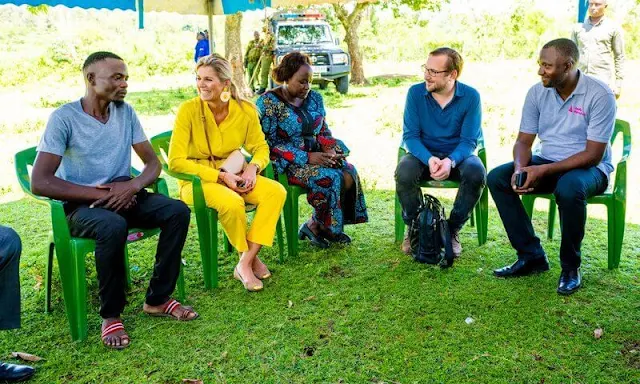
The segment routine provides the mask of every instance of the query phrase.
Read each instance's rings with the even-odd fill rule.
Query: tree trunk
[[[225,18],[225,55],[231,64],[233,71],[233,77],[235,84],[239,87],[238,91],[250,97],[251,93],[245,82],[241,38],[241,33],[242,13],[239,12],[232,15],[227,15]]]
[[[364,14],[364,12],[368,7],[370,3],[357,3],[350,15],[342,4],[333,4],[336,15],[345,29],[345,41],[347,44],[349,53],[351,57],[351,77],[350,82],[354,84],[365,84],[367,81],[364,74],[362,54],[359,45],[359,41],[358,30]]]

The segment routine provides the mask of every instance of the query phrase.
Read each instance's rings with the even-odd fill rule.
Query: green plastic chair
[[[470,226],[476,226],[478,241],[479,245],[486,244],[488,233],[488,188],[485,186],[480,199],[475,208],[475,215],[477,219],[474,219],[474,214],[472,211],[470,222]],[[395,241],[400,242],[404,239],[405,224],[402,218],[402,208],[396,193],[395,200]],[[420,186],[423,188],[459,188],[460,183],[458,181],[448,180],[439,181],[431,180],[429,181],[423,181]],[[478,141],[476,150],[478,156],[487,170],[486,151],[484,144],[484,139],[481,137]],[[407,153],[403,148],[399,148],[398,153],[398,162]]]
[[[158,134],[151,138],[151,143],[157,156],[161,163],[165,173],[177,179],[192,182],[194,205],[193,203],[198,229],[198,235],[204,276],[205,288],[212,289],[218,287],[218,215],[217,211],[211,208],[207,207],[202,187],[202,181],[198,176],[179,173],[169,170],[168,163],[168,154],[172,131],[169,131]],[[277,225],[277,235],[279,250],[279,257],[280,263],[284,261],[283,251],[284,247],[280,218]],[[273,170],[270,163],[262,173],[267,177],[273,179]],[[231,252],[231,246],[223,233],[227,251]]]
[[[587,201],[588,204],[601,204],[606,206],[607,210],[608,232],[608,269],[613,269],[619,266],[620,259],[625,228],[626,210],[627,166],[627,161],[630,155],[631,149],[631,139],[630,124],[622,120],[616,120],[614,131],[611,140],[612,146],[620,133],[623,141],[622,156],[616,167],[615,178],[614,184],[609,186],[605,192],[599,195],[591,197]],[[529,217],[532,217],[535,199],[538,198],[550,199],[548,217],[548,223],[547,236],[549,240],[553,239],[554,227],[557,208],[557,204],[553,194],[527,194],[522,196],[523,205]]]
[[[87,297],[85,259],[86,255],[95,251],[95,243],[94,239],[72,237],[69,228],[62,202],[34,195],[31,191],[31,182],[29,170],[33,165],[37,156],[36,147],[32,147],[16,153],[14,158],[17,178],[24,193],[41,203],[50,206],[52,229],[49,236],[49,247],[46,279],[45,312],[51,312],[51,288],[54,250],[58,261],[64,300],[72,338],[75,341],[86,340],[88,335],[87,322]],[[159,234],[160,229],[150,229],[130,228],[129,233],[128,243],[144,239]],[[168,196],[168,190],[164,179],[158,178],[152,186],[153,192],[160,193]],[[181,267],[178,283],[178,298],[184,301],[184,275]],[[127,250],[125,247],[125,268],[127,285],[131,286],[131,280]],[[132,168],[132,176],[140,173]]]

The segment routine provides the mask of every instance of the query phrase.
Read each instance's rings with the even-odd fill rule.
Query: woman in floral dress
[[[326,249],[331,242],[347,244],[351,243],[351,238],[344,233],[344,225],[368,222],[368,218],[364,196],[358,174],[354,166],[346,161],[349,151],[343,142],[333,137],[327,125],[322,97],[318,92],[310,90],[312,75],[312,70],[309,57],[299,52],[293,52],[286,55],[273,71],[273,77],[281,86],[267,92],[258,99],[257,106],[260,112],[262,128],[270,148],[270,157],[278,173],[286,175],[290,184],[301,186],[307,190],[307,200],[315,210],[310,219],[299,228],[299,239],[308,238],[313,245]]]

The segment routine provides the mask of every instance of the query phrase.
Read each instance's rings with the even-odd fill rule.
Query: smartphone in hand
[[[527,172],[523,172],[516,174],[515,185],[518,188],[522,188],[526,181],[527,177]]]

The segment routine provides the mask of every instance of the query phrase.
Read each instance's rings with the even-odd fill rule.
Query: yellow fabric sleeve
[[[211,162],[206,161],[210,164],[202,164],[204,159],[192,159],[188,158],[190,144],[192,137],[192,129],[196,126],[202,124],[200,118],[198,108],[198,103],[191,100],[180,105],[176,117],[168,154],[168,165],[170,170],[177,172],[199,176],[203,181],[212,182],[217,182],[220,171],[214,168]]]

